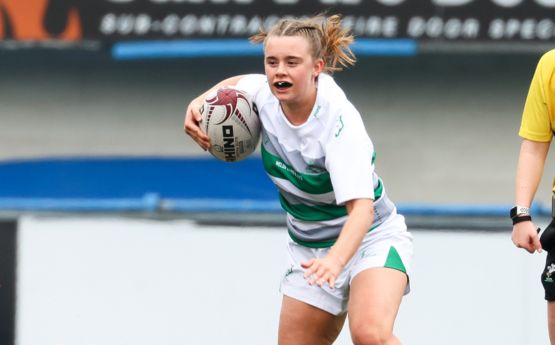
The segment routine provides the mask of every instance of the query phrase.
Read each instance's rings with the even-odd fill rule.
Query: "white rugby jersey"
[[[261,153],[265,170],[278,189],[280,202],[287,215],[287,225],[291,238],[300,244],[311,247],[329,247],[335,242],[347,218],[345,202],[359,198],[369,198],[374,200],[374,221],[372,228],[379,226],[395,209],[394,204],[386,197],[382,182],[374,170],[375,153],[373,145],[366,131],[360,115],[331,76],[324,74],[319,75],[316,102],[307,121],[297,126],[291,124],[286,118],[276,97],[272,94],[265,75],[253,74],[242,78],[236,87],[250,94],[258,109],[262,126]]]

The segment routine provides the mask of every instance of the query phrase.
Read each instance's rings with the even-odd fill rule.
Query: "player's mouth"
[[[279,90],[285,90],[293,86],[293,84],[289,82],[283,81],[279,81],[274,83],[273,82],[273,86]]]

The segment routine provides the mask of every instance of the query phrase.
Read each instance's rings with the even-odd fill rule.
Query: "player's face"
[[[309,43],[306,38],[299,36],[269,36],[266,42],[264,62],[266,75],[272,92],[280,102],[284,102],[291,105],[300,104],[307,102],[314,101],[316,92],[316,76],[322,71],[324,63],[321,59],[315,61],[311,55]]]

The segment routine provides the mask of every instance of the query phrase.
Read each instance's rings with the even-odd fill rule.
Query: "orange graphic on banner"
[[[49,0],[0,0],[0,40],[6,39],[23,40],[47,40],[51,39],[72,40],[79,40],[82,36],[81,21],[79,15],[78,9],[72,8],[64,20],[67,20],[65,30],[58,35],[54,35],[50,33],[45,29],[44,24],[45,16]]]

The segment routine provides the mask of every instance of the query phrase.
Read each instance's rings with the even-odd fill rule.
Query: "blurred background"
[[[518,156],[520,116],[538,57],[555,46],[555,22],[547,14],[555,5],[545,1],[331,0],[174,0],[0,0],[0,231],[2,250],[0,280],[0,343],[24,345],[217,344],[275,344],[280,298],[278,288],[284,260],[284,219],[274,190],[265,176],[257,153],[241,163],[219,163],[183,133],[183,113],[189,101],[223,78],[243,73],[263,73],[261,47],[250,45],[246,38],[285,15],[311,15],[319,12],[340,13],[357,38],[354,48],[358,64],[334,76],[361,114],[377,152],[377,170],[416,238],[413,290],[402,305],[396,330],[405,344],[548,344],[540,276],[544,254],[531,256],[512,248],[508,210],[513,205],[515,170]],[[543,228],[551,212],[551,183],[555,165],[549,158],[532,212]],[[350,344],[347,329],[337,343]]]

